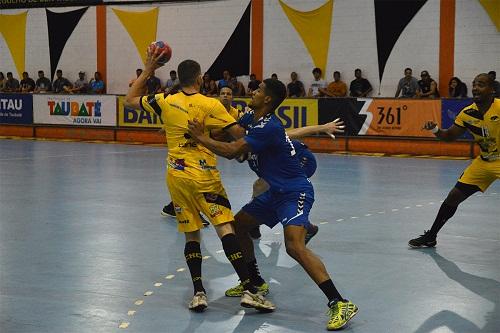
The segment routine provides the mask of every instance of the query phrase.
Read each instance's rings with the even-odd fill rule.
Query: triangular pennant
[[[46,10],[47,21],[48,27],[49,47],[51,71],[51,78],[53,79],[59,61],[66,43],[83,15],[87,11],[88,7],[85,7],[77,10],[59,13],[60,12],[53,12],[47,9]]]
[[[214,62],[207,71],[212,79],[217,80],[221,79],[223,71],[226,69],[230,70],[232,76],[244,75],[248,75],[250,70],[250,23],[251,3],[249,3],[244,13],[226,44]]]
[[[159,9],[155,8],[151,10],[142,12],[135,12],[125,11],[113,8],[113,11],[127,31],[134,43],[141,58],[144,64],[146,61],[146,51],[149,44],[156,40],[158,15]]]
[[[281,0],[279,0],[280,5],[290,21],[300,36],[311,56],[315,66],[321,69],[324,74],[327,63],[331,28],[333,12],[333,0],[329,0],[323,5],[315,10],[303,12],[295,10],[287,5]]]
[[[394,46],[405,28],[427,1],[428,0],[409,0],[405,1],[397,0],[375,0],[375,10],[376,30],[379,73],[379,80],[382,81],[383,73],[388,59]]]
[[[495,25],[498,31],[500,32],[500,1],[496,0],[479,0],[479,1],[486,11]]]
[[[21,73],[25,71],[25,53],[26,29],[27,11],[19,14],[9,15],[0,14],[0,32],[3,36],[8,47],[17,70],[19,77],[22,77]]]

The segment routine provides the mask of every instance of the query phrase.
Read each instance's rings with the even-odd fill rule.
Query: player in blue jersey
[[[235,217],[236,233],[247,262],[252,261],[257,269],[252,241],[247,232],[258,225],[265,224],[272,228],[279,223],[283,224],[286,252],[300,264],[328,298],[329,314],[328,330],[337,330],[343,328],[358,311],[357,306],[342,297],[334,285],[321,259],[305,246],[306,226],[309,222],[308,216],[314,200],[314,192],[313,187],[302,168],[293,144],[287,135],[281,122],[274,112],[286,97],[286,88],[280,80],[265,79],[253,93],[249,106],[253,109],[242,116],[239,123],[245,130],[245,136],[230,143],[217,141],[204,134],[204,130],[201,124],[195,120],[189,122],[190,136],[218,155],[233,158],[249,153],[248,163],[251,169],[269,184],[270,189],[255,198],[241,209]]]

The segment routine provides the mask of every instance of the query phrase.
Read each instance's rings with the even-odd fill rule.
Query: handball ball
[[[151,46],[155,46],[161,52],[165,52],[165,55],[159,59],[158,63],[162,65],[163,65],[169,61],[172,55],[172,50],[171,48],[166,42],[162,41],[156,41],[152,43],[151,42]]]

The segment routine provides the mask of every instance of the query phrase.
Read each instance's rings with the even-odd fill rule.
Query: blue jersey
[[[307,177],[310,178],[315,173],[317,166],[316,159],[314,155],[308,148],[305,144],[300,141],[296,140],[292,140],[293,145],[295,149],[298,160],[299,158],[300,165],[303,169]]]
[[[281,122],[274,113],[270,113],[256,121],[253,120],[254,115],[254,111],[248,111],[239,119],[239,124],[246,129],[246,135],[244,139],[251,147],[251,152],[248,159],[249,166],[257,175],[265,180],[270,186],[271,191],[280,193],[302,191],[312,191],[312,186],[300,164],[294,145],[287,135]]]

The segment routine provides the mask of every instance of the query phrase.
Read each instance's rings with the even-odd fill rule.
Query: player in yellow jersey
[[[484,192],[495,180],[500,178],[500,99],[494,97],[493,80],[488,75],[483,73],[475,77],[472,88],[473,98],[473,103],[462,110],[456,118],[454,124],[446,130],[441,129],[433,122],[429,121],[424,125],[424,129],[432,131],[437,138],[447,141],[457,140],[467,130],[473,135],[475,142],[479,145],[481,152],[465,170],[452,190],[444,201],[430,230],[425,232],[422,236],[409,241],[409,246],[413,248],[428,247],[433,247],[437,245],[436,238],[437,234],[444,225],[455,213],[459,204],[478,191]]]
[[[202,258],[200,246],[202,222],[199,215],[200,211],[209,218],[221,240],[224,251],[243,284],[245,290],[241,298],[240,304],[245,307],[251,307],[261,311],[273,311],[276,307],[264,298],[250,282],[249,275],[240,247],[235,236],[233,223],[234,217],[216,165],[216,159],[213,153],[193,140],[188,133],[188,120],[198,120],[209,130],[224,129],[233,137],[242,136],[241,129],[235,122],[218,100],[207,97],[199,93],[202,81],[200,64],[192,60],[183,60],[178,67],[178,73],[181,89],[178,93],[171,95],[161,94],[142,96],[142,91],[148,77],[158,68],[163,65],[158,62],[164,54],[153,46],[148,49],[148,56],[144,70],[129,89],[125,99],[128,106],[154,113],[160,116],[165,127],[168,149],[166,182],[172,199],[175,204],[175,209],[179,231],[185,234],[186,241],[184,251],[187,264],[190,271],[194,288],[194,296],[188,307],[194,311],[203,311],[207,306],[207,296],[203,286],[201,270]]]

